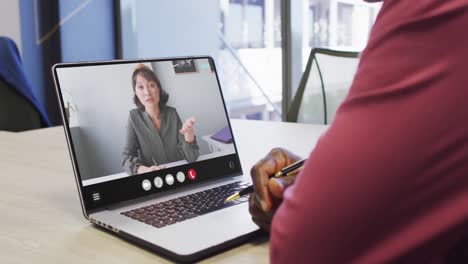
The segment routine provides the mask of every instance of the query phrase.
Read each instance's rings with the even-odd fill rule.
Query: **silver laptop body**
[[[246,186],[243,175],[234,138],[229,144],[212,136],[233,137],[213,58],[205,56],[193,57],[56,64],[52,68],[65,131],[84,216],[92,223],[109,230],[114,234],[177,261],[195,261],[242,243],[252,238],[259,229],[252,221],[248,211],[246,198],[234,204],[214,208],[211,212],[194,213],[190,206],[201,199],[195,198],[215,191],[206,191],[214,188],[226,190],[225,185],[236,186],[219,195],[221,199]],[[199,155],[196,161],[178,160],[161,164],[152,158],[154,162],[163,165],[163,169],[141,174],[128,174],[123,167],[125,160],[122,154],[127,147],[129,135],[129,113],[138,109],[134,100],[136,93],[131,75],[141,67],[152,70],[169,97],[166,105],[175,109],[182,122],[191,116],[195,116],[196,122],[194,127],[196,140],[199,148]],[[164,214],[169,214],[169,220],[161,220],[163,226],[153,225],[153,219],[168,219]],[[194,205],[199,211],[202,205]],[[163,208],[169,204],[173,209]],[[151,210],[147,215],[145,209]]]

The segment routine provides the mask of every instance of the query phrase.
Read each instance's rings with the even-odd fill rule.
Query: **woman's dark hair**
[[[146,66],[142,66],[135,69],[132,75],[132,84],[134,93],[134,97],[133,100],[135,104],[138,108],[144,108],[143,104],[142,104],[138,98],[135,93],[136,81],[136,77],[140,74],[146,79],[150,81],[154,81],[158,87],[159,91],[159,105],[160,107],[166,105],[167,102],[169,97],[168,93],[162,88],[160,81],[156,75],[151,69]]]

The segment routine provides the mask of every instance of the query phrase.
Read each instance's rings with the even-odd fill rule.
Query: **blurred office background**
[[[304,69],[311,49],[321,47],[343,50],[361,51],[365,46],[371,29],[382,4],[370,4],[360,0],[298,0],[292,1],[274,0],[103,0],[9,0],[0,2],[0,35],[10,37],[16,42],[23,60],[26,75],[32,85],[33,93],[46,110],[52,125],[61,124],[50,68],[53,64],[61,62],[182,56],[189,55],[211,55],[215,60],[230,117],[265,120],[284,120]]]

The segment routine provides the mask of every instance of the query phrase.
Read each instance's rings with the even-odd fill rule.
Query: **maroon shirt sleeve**
[[[348,96],[337,112],[335,119],[310,156],[295,185],[286,191],[284,200],[273,220],[271,235],[271,263],[381,263],[395,261],[406,263],[436,263],[445,262],[452,249],[464,237],[468,236],[468,35],[468,1],[405,1],[387,0],[384,4],[372,31],[368,45],[364,52],[354,81]]]

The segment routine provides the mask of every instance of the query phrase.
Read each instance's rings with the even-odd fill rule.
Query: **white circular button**
[[[151,182],[148,180],[146,179],[142,181],[142,187],[145,191],[149,191],[151,188]]]
[[[157,188],[161,188],[163,186],[163,182],[162,178],[158,176],[158,178],[157,176],[154,180],[154,184]]]
[[[181,171],[179,171],[176,175],[177,180],[181,183],[185,181],[185,174]]]
[[[165,178],[165,180],[168,185],[172,185],[174,183],[174,179],[173,175],[169,174],[167,174]]]

